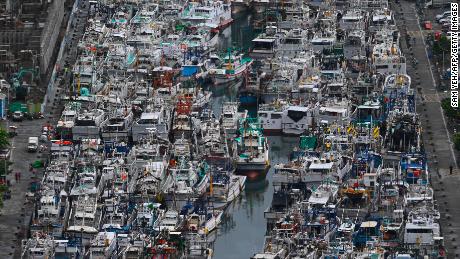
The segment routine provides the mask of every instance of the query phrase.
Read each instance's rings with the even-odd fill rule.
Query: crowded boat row
[[[243,193],[247,181],[263,178],[271,166],[274,171],[271,183],[274,188],[273,201],[264,214],[267,225],[264,246],[252,258],[385,258],[414,258],[421,254],[434,258],[443,257],[444,250],[427,162],[420,139],[421,127],[415,108],[415,92],[406,71],[406,60],[399,47],[399,34],[387,1],[351,1],[347,6],[340,1],[286,1],[274,7],[284,9],[283,14],[268,18],[247,52],[233,48],[218,49],[219,35],[226,34],[233,20],[231,14],[245,1],[153,1],[141,0],[111,1],[88,1],[90,9],[84,33],[78,44],[77,59],[72,66],[72,81],[67,88],[60,120],[51,129],[50,157],[39,188],[28,239],[23,240],[23,258],[145,258],[212,258],[213,243],[227,207]],[[269,135],[287,135],[299,139],[299,146],[293,150],[287,163],[272,165],[270,159]],[[215,108],[212,92],[218,89],[236,89],[239,95]],[[271,1],[251,1],[257,12],[270,16]]]

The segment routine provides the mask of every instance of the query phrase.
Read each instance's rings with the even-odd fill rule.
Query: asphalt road
[[[11,166],[12,172],[7,177],[12,185],[11,189],[12,195],[11,199],[4,201],[4,206],[0,213],[0,258],[18,258],[21,239],[25,236],[29,221],[25,219],[29,218],[33,210],[33,203],[26,203],[26,199],[25,195],[29,190],[30,183],[32,182],[32,174],[29,170],[29,165],[34,161],[41,158],[39,153],[31,153],[27,152],[28,137],[33,136],[39,136],[41,132],[41,127],[47,121],[43,120],[38,120],[10,123],[9,126],[14,125],[18,127],[17,131],[18,135],[11,139],[11,154],[10,159],[13,163]],[[21,178],[19,182],[15,182],[14,172],[21,172]],[[42,176],[42,172],[40,170],[37,175]]]
[[[423,138],[424,144],[429,160],[429,172],[434,190],[438,208],[441,213],[441,226],[447,250],[447,258],[455,258],[460,256],[460,251],[459,247],[460,243],[459,237],[460,233],[460,206],[458,206],[458,197],[460,197],[460,170],[454,169],[453,174],[450,175],[449,166],[458,167],[457,160],[458,154],[454,151],[450,135],[447,129],[446,119],[443,114],[440,105],[440,101],[443,97],[443,93],[439,93],[436,88],[439,78],[436,72],[438,68],[434,66],[428,58],[428,50],[426,50],[425,39],[427,32],[422,31],[416,12],[414,2],[402,1],[400,5],[393,8],[396,12],[396,19],[400,31],[406,31],[412,37],[416,37],[416,42],[411,51],[406,44],[404,36],[401,37],[401,43],[402,49],[408,60],[408,73],[411,77],[413,87],[417,89],[417,110],[420,115],[423,128]],[[418,61],[417,67],[413,68],[409,61],[412,56]],[[440,8],[438,12],[429,11],[430,15],[443,12]],[[424,19],[431,19],[427,15]]]

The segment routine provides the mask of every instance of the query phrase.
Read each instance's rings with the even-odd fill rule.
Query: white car
[[[451,15],[451,11],[447,11],[441,14],[437,15],[436,16],[436,20],[439,21],[439,20]]]
[[[22,112],[20,111],[15,111],[13,114],[13,121],[22,121],[24,116]]]
[[[9,160],[11,152],[9,148],[8,150],[7,148],[5,149],[1,149],[0,152],[0,159],[5,160]]]
[[[446,23],[450,23],[451,21],[451,16],[448,16],[446,17],[439,20],[438,19],[438,23],[442,24]]]

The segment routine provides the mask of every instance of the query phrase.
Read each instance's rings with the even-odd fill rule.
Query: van
[[[38,137],[29,137],[28,144],[27,148],[29,152],[36,152],[38,149],[38,145],[39,141]]]

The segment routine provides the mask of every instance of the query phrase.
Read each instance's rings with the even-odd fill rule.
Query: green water
[[[271,180],[273,173],[273,167],[275,164],[287,161],[289,152],[299,144],[299,139],[290,137],[268,137],[270,152],[270,158],[272,167],[267,174],[266,178],[255,182],[246,182],[246,188],[241,197],[231,204],[223,218],[223,221],[216,233],[217,237],[214,248],[214,258],[223,259],[240,259],[249,258],[262,250],[264,241],[264,236],[266,229],[266,222],[264,218],[264,211],[271,204],[273,193],[273,188],[271,184]],[[219,48],[224,53],[229,47],[246,50],[251,46],[252,39],[256,37],[256,33],[251,25],[252,16],[247,13],[242,13],[235,17],[234,22],[231,27],[226,29],[220,37]],[[214,95],[212,106],[215,113],[219,116],[222,102],[227,101],[236,101],[237,88],[228,87],[221,87],[216,89],[212,89]],[[249,111],[250,116],[255,117],[257,113],[257,107],[243,107]]]
[[[219,41],[217,48],[220,54],[224,54],[227,53],[229,48],[231,48],[247,54],[248,50],[251,46],[252,39],[253,39],[257,36],[257,32],[252,28],[252,15],[247,12],[237,14],[239,15],[233,17],[234,21],[231,26],[225,29],[219,36]],[[210,89],[213,93],[213,100],[212,107],[216,115],[219,116],[221,111],[222,103],[228,101],[237,101],[237,87],[233,86],[220,86],[216,89],[212,85]],[[241,109],[246,109],[251,117],[255,117],[257,114],[257,107],[245,107]]]

